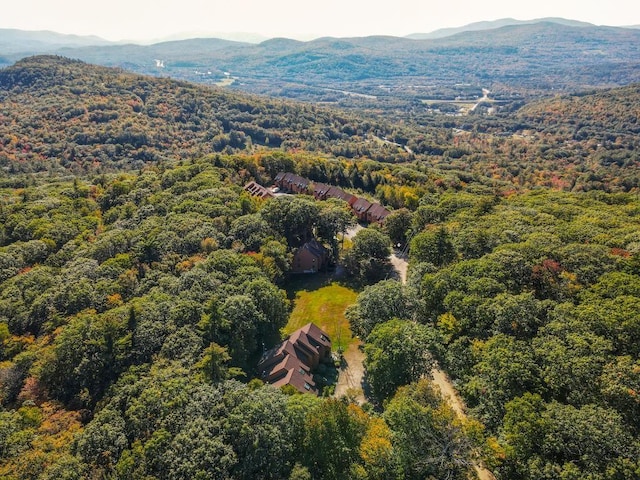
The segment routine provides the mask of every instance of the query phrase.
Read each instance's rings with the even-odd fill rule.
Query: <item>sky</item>
[[[478,21],[491,20],[509,17],[524,20],[545,17],[558,17],[589,22],[599,25],[640,25],[640,3],[636,0],[544,0],[525,1],[511,0],[393,0],[386,2],[370,0],[107,0],[5,0],[0,18],[0,28],[16,28],[26,30],[50,30],[62,33],[99,36],[112,41],[124,40],[145,41],[160,39],[186,32],[208,33],[233,32],[257,33],[263,36],[307,39],[323,36],[343,37],[373,35],[389,35],[402,36],[418,32],[423,33],[446,27],[455,27]]]

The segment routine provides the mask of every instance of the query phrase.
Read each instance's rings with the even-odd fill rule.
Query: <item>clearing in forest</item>
[[[292,301],[293,309],[288,322],[282,331],[286,335],[310,322],[314,323],[328,334],[331,338],[333,351],[345,351],[354,340],[348,321],[344,315],[345,309],[356,301],[357,292],[351,288],[335,281],[329,275],[323,274],[298,276],[288,287],[289,297]]]

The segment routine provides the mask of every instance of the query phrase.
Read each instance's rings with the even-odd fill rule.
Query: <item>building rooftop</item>
[[[242,188],[252,195],[261,198],[270,198],[274,197],[273,193],[268,189],[258,184],[254,181],[251,181]]]
[[[328,335],[313,323],[309,323],[294,332],[286,339],[263,355],[258,365],[260,376],[264,381],[278,387],[290,385],[302,393],[308,392],[318,395],[318,390],[312,375],[312,366],[317,365],[323,356],[327,355],[331,348],[331,341]]]

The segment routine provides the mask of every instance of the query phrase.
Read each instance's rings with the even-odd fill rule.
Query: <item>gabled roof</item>
[[[343,200],[347,202],[347,203],[351,203],[356,197],[351,194],[346,192],[338,187],[331,186],[326,193],[326,198],[335,198]]]
[[[293,345],[297,355],[303,360],[307,357],[311,358],[318,354],[317,347],[312,344],[306,334],[299,329],[293,333],[289,338],[289,340]]]
[[[315,256],[319,258],[325,256],[327,253],[327,249],[320,243],[316,239],[312,239],[301,246],[300,249],[307,250]]]
[[[317,394],[317,388],[314,381],[309,367],[294,355],[284,355],[281,360],[263,371],[261,375],[263,380],[277,387],[280,387],[288,384],[292,386],[302,393],[309,392]]]
[[[371,218],[376,221],[381,221],[389,215],[390,211],[378,203],[374,203],[367,212],[367,215]]]
[[[286,385],[290,385],[300,392],[303,393],[309,392],[317,395],[318,391],[315,383],[313,380],[311,375],[302,375],[299,370],[293,368],[282,372],[283,373],[282,377],[275,379],[271,384],[276,387],[282,387]]]
[[[361,214],[365,212],[370,208],[372,204],[370,202],[363,198],[358,198],[358,199],[352,206],[353,209],[356,213]]]
[[[275,180],[291,185],[295,185],[302,188],[306,188],[310,184],[309,180],[305,178],[290,172],[282,173],[282,175],[280,178],[281,173],[277,174]]]
[[[314,182],[313,187],[313,193],[318,196],[324,196],[328,192],[331,187],[332,186],[322,183],[318,182]]]
[[[262,372],[262,377],[266,380],[274,380],[282,376],[282,371],[287,371],[293,369],[298,369],[300,374],[304,376],[311,376],[309,367],[294,355],[284,355],[280,361],[280,362],[274,364]]]
[[[261,378],[266,382],[278,387],[289,384],[301,392],[319,393],[312,377],[310,364],[317,363],[320,355],[319,349],[323,347],[327,349],[331,348],[331,341],[327,334],[313,323],[309,323],[291,334],[287,339],[263,355],[258,366]]]
[[[258,184],[253,180],[243,187],[243,189],[252,195],[257,197],[264,198],[271,198],[275,196],[266,188]]]
[[[299,329],[301,331],[306,334],[308,338],[310,338],[323,345],[327,347],[331,347],[331,340],[327,334],[313,323],[309,323]]]

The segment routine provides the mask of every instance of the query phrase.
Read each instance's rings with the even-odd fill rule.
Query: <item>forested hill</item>
[[[253,152],[272,149],[311,152],[315,155],[400,163],[414,161],[432,167],[529,187],[542,186],[578,191],[585,190],[630,191],[640,185],[637,124],[640,95],[638,85],[583,95],[563,96],[530,104],[515,113],[502,113],[495,116],[433,117],[423,114],[391,121],[337,109],[266,98],[162,78],[141,76],[58,57],[45,56],[27,58],[0,72],[0,166],[5,173],[46,171],[101,171],[138,168],[149,163],[199,158],[216,153]]]
[[[625,87],[596,92],[559,96],[530,104],[521,109],[518,113],[517,117],[537,125],[543,125],[556,129],[562,125],[565,132],[575,134],[583,138],[589,135],[598,136],[602,138],[623,136],[627,137],[636,136],[640,133],[640,126],[638,122],[640,115],[640,84],[633,84]],[[580,132],[581,128],[586,131]]]
[[[289,149],[323,150],[329,153],[351,157],[361,155],[375,156],[379,145],[365,141],[365,134],[375,130],[385,136],[385,128],[339,112],[307,105],[278,101],[165,79],[141,76],[54,56],[41,56],[24,59],[13,66],[0,71],[0,163],[11,171],[30,171],[54,168],[59,165],[86,168],[93,166],[137,168],[144,162],[166,159],[191,158],[221,151],[251,150],[252,146],[278,147]]]

